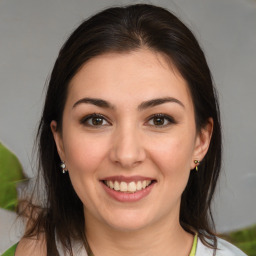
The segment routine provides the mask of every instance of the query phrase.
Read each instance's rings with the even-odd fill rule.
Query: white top
[[[246,254],[244,253],[239,249],[230,243],[220,238],[217,238],[217,245],[218,249],[216,251],[216,256],[246,256]],[[199,238],[197,244],[196,255],[194,256],[213,256],[213,249],[209,248],[202,243],[200,239]]]
[[[244,253],[239,249],[230,243],[220,238],[217,238],[217,246],[218,248],[216,252],[216,256],[248,256]],[[197,245],[196,254],[195,256],[213,256],[214,254],[213,255],[214,250],[204,245],[198,237]],[[73,245],[73,251],[74,255],[79,256],[88,256],[88,255],[85,250],[85,249],[79,246],[75,245],[74,247]],[[62,246],[58,243],[57,242],[57,247],[60,254],[60,256],[68,256],[68,254],[63,251]]]

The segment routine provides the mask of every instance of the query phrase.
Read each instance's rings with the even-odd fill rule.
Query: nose
[[[141,136],[139,133],[138,129],[136,127],[132,128],[126,127],[125,128],[121,128],[117,130],[113,136],[113,142],[112,147],[110,151],[110,158],[112,162],[121,166],[126,169],[130,169],[140,164],[144,161],[146,157],[146,153],[144,148],[143,145]]]

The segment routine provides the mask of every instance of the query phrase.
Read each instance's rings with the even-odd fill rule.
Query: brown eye
[[[102,125],[104,120],[103,118],[99,117],[94,117],[92,118],[91,119],[91,123],[96,126],[98,125]]]
[[[107,126],[111,124],[106,120],[106,118],[105,117],[99,114],[93,114],[89,115],[84,118],[80,121],[80,123],[86,126],[92,127],[96,127]]]
[[[148,119],[148,120],[147,124],[151,126],[157,127],[159,128],[166,127],[172,124],[176,124],[176,121],[173,119],[174,118],[170,116],[165,114],[156,114],[152,116]]]
[[[165,123],[165,118],[163,117],[154,117],[153,120],[154,125],[159,126],[160,125],[164,125]]]

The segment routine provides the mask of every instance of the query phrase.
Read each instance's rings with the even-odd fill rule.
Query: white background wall
[[[224,135],[224,160],[222,180],[215,201],[215,218],[218,232],[236,229],[256,222],[256,97],[256,0],[179,0],[127,1],[65,0],[0,0],[0,140],[17,154],[27,174],[32,177],[31,159],[32,147],[44,97],[44,85],[60,48],[71,31],[85,18],[106,7],[123,4],[144,2],[156,4],[167,8],[173,11],[187,24],[191,27],[204,49],[213,74],[216,85],[219,91]]]

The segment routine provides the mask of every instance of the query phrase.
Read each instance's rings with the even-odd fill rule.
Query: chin
[[[109,220],[104,220],[107,222],[108,226],[115,230],[125,232],[137,231],[142,229],[150,225],[153,221],[154,220],[150,220],[148,216],[143,216],[139,213],[138,212],[136,213],[132,213],[119,215],[117,216],[113,214]]]
[[[125,222],[127,223],[111,223],[110,225],[111,229],[122,232],[135,232],[141,230],[147,226],[145,223],[134,223],[128,222],[130,223]]]

